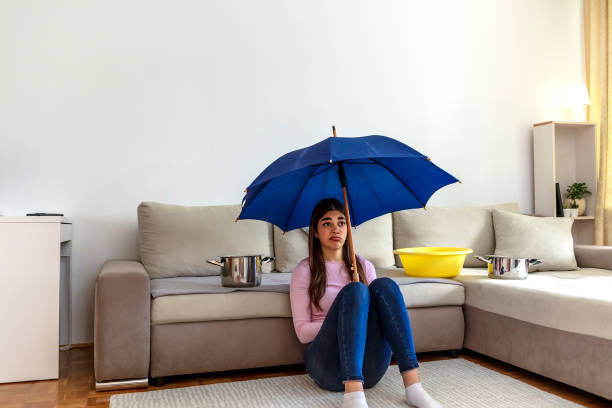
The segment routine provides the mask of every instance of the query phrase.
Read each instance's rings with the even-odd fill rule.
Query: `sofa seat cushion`
[[[259,292],[235,291],[230,293],[220,294],[214,293],[165,296],[153,298],[151,306],[151,324],[160,324],[242,319],[276,317],[291,317],[291,312],[288,294],[275,292]]]
[[[465,304],[490,312],[547,327],[580,334],[590,335],[612,340],[612,295],[612,271],[602,269],[586,268],[575,271],[551,271],[530,273],[527,280],[510,280],[488,279],[486,269],[466,268],[454,279],[464,283],[466,294]]]
[[[151,308],[151,324],[161,324],[259,318],[281,317],[292,318],[289,298],[289,294],[270,291],[237,291],[227,293],[203,293],[159,296],[152,299]],[[451,280],[447,283],[415,279],[393,278],[394,270],[377,272],[379,276],[389,276],[400,283],[400,288],[406,305],[410,308],[444,306],[461,306],[464,301],[464,287]],[[411,281],[411,283],[401,284],[405,282]]]

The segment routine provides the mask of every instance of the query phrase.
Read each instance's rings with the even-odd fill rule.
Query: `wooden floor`
[[[93,347],[86,347],[60,352],[60,380],[24,382],[20,383],[0,384],[0,408],[40,408],[63,407],[108,407],[111,394],[123,392],[135,392],[225,382],[289,375],[305,374],[303,365],[268,368],[170,377],[162,388],[153,387],[115,392],[96,392],[94,388],[93,363]],[[463,358],[519,380],[587,407],[600,408],[612,406],[612,402],[574,388],[523,370],[476,353],[464,350],[459,358]],[[451,358],[443,353],[426,353],[418,355],[420,362]]]

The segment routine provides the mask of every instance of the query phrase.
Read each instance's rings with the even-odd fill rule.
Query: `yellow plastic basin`
[[[448,278],[456,276],[461,272],[465,258],[467,254],[473,253],[473,250],[469,248],[445,247],[415,247],[413,248],[403,248],[394,250],[394,253],[399,255],[406,274],[410,276],[425,277]]]

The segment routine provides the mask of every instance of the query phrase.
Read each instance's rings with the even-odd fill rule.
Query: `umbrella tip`
[[[430,157],[426,157],[427,160],[430,161],[431,161],[431,158]]]
[[[246,189],[245,187],[244,192],[247,192],[247,188]]]
[[[462,181],[461,180],[457,180],[458,183],[462,184]]]
[[[333,135],[333,137],[337,137],[336,133],[336,129],[334,124],[332,127]]]
[[[422,206],[422,207],[426,212],[427,210],[426,206]]]
[[[283,235],[285,235],[286,231],[287,230],[283,230]]]
[[[237,222],[239,218],[238,216],[235,220],[235,222]]]

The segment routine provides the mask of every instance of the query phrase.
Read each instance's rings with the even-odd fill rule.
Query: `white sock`
[[[356,392],[344,393],[344,398],[342,408],[368,408],[366,400],[364,391],[358,391]]]
[[[408,404],[414,406],[418,408],[442,408],[442,406],[436,401],[425,391],[420,382],[411,385],[405,388],[406,396],[406,400]]]

